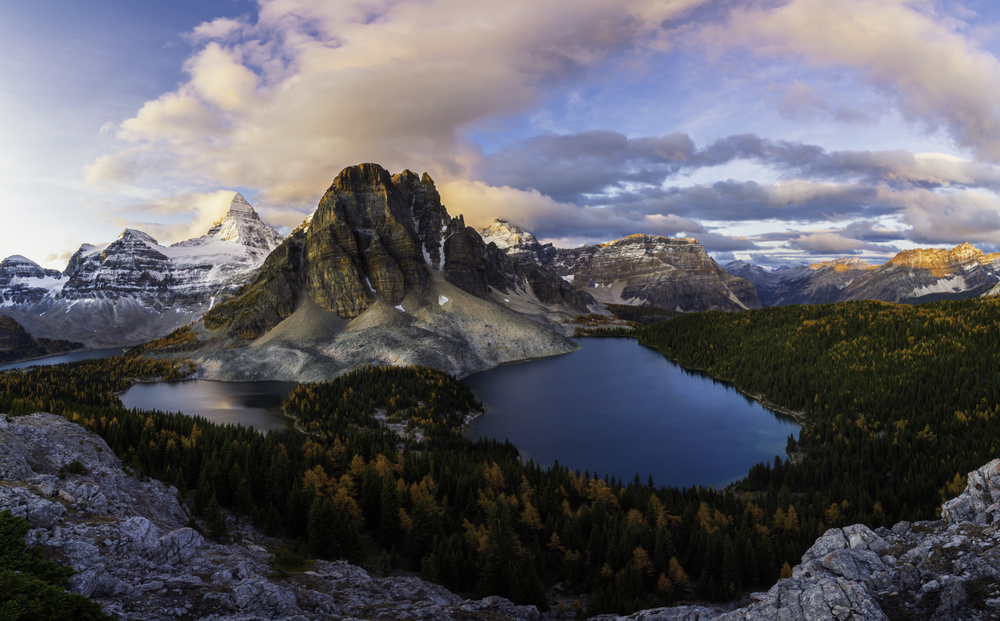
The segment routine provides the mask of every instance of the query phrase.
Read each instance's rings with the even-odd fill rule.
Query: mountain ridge
[[[725,266],[726,270],[746,278],[753,283],[765,306],[808,303],[813,304],[866,299],[909,303],[945,299],[960,299],[982,294],[1000,283],[1000,253],[987,254],[967,241],[950,249],[924,248],[901,251],[882,265],[873,265],[853,257],[842,257],[829,261],[769,271],[742,261],[732,261]]]
[[[684,312],[706,310],[743,310],[760,306],[757,293],[749,281],[727,273],[715,262],[694,238],[673,238],[639,233],[602,243],[586,245],[575,248],[556,248],[551,244],[540,244],[534,235],[505,220],[497,219],[480,232],[484,240],[494,244],[515,260],[534,264],[553,271],[581,291],[604,303],[645,304]]]
[[[92,347],[132,345],[151,340],[199,317],[220,299],[229,296],[245,283],[281,238],[277,232],[265,224],[241,195],[236,193],[227,213],[203,236],[165,246],[143,231],[127,227],[114,241],[104,245],[82,244],[70,259],[64,271],[44,270],[34,262],[8,259],[0,264],[0,298],[3,310],[38,336],[79,340]]]

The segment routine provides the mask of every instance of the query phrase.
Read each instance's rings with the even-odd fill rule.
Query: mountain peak
[[[335,178],[330,190],[339,191],[360,191],[367,187],[387,186],[392,184],[392,177],[388,170],[376,163],[363,163],[344,168]]]
[[[10,265],[21,265],[38,266],[38,264],[33,261],[22,255],[11,255],[2,261],[3,264]]]
[[[118,240],[129,240],[133,239],[139,241],[156,245],[159,245],[156,239],[144,232],[136,229],[127,228],[119,235]]]
[[[960,268],[976,265],[985,265],[1000,258],[1000,253],[985,254],[967,241],[950,249],[922,249],[904,250],[891,259],[887,264],[915,269],[922,269],[931,271],[935,276],[941,276],[949,274]]]
[[[810,265],[810,269],[815,270],[826,268],[832,268],[839,273],[855,270],[870,270],[875,269],[875,266],[862,259],[855,257],[839,257],[833,260],[817,262]]]
[[[256,213],[252,206],[250,204],[240,193],[236,193],[229,207],[228,213],[238,212],[245,213]]]
[[[486,243],[492,242],[502,249],[513,248],[513,249],[538,246],[537,238],[532,234],[506,220],[497,218],[489,226],[483,229],[480,233]]]
[[[269,252],[279,245],[283,238],[278,232],[262,221],[257,213],[250,204],[240,193],[236,193],[225,216],[214,224],[206,236],[246,246],[253,249]]]

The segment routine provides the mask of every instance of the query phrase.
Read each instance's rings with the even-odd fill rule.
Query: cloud
[[[128,210],[129,217],[116,219],[118,225],[124,227],[129,226],[136,227],[153,236],[160,244],[167,245],[206,234],[213,224],[222,218],[227,212],[235,194],[233,190],[219,190],[214,192],[196,193],[187,193],[158,198],[130,206]]]
[[[754,240],[744,236],[729,236],[709,231],[695,235],[699,243],[707,250],[712,252],[721,251],[743,251],[756,249],[760,248]]]
[[[1000,162],[1000,62],[966,34],[967,23],[936,10],[937,3],[919,0],[886,0],[875,2],[863,0],[793,0],[777,4],[734,5],[725,24],[707,24],[698,35],[699,44],[720,53],[736,49],[745,50],[756,58],[790,62],[803,60],[818,68],[845,68],[852,70],[892,101],[907,118],[932,128],[944,128],[959,145],[988,160]]]
[[[186,63],[185,69],[191,76],[190,86],[197,95],[208,104],[224,112],[231,112],[246,108],[254,102],[259,81],[258,76],[243,64],[237,54],[230,50],[225,49],[215,42],[211,42],[205,48]]]
[[[673,0],[661,3],[633,0],[610,4],[601,0],[522,0],[487,4],[453,0],[418,0],[321,3],[298,0],[260,0],[257,21],[220,19],[198,25],[188,39],[202,45],[183,66],[189,79],[174,90],[144,104],[135,115],[120,124],[117,136],[133,145],[99,159],[87,171],[94,183],[126,182],[141,178],[205,187],[237,186],[258,188],[262,202],[275,208],[313,205],[340,168],[364,161],[376,161],[393,170],[419,166],[442,178],[459,178],[480,153],[461,138],[467,128],[486,119],[502,118],[534,109],[548,90],[623,50],[659,44],[665,21],[689,11],[707,0]]]
[[[439,189],[444,203],[452,215],[463,214],[467,223],[477,229],[484,228],[495,218],[507,219],[543,239],[572,239],[592,242],[609,240],[635,233],[669,236],[701,234],[707,229],[695,220],[673,214],[642,213],[561,203],[534,190],[526,191],[508,187],[494,187],[481,182],[451,181],[440,185]]]
[[[835,255],[858,254],[864,251],[887,252],[896,250],[895,248],[883,246],[846,236],[838,232],[819,232],[802,234],[788,242],[790,247],[805,251],[812,254]]]
[[[786,90],[779,104],[779,109],[784,116],[797,120],[811,120],[818,116],[825,115],[831,116],[838,121],[849,124],[865,124],[873,122],[875,118],[873,114],[842,103],[838,101],[839,97],[827,89],[820,89],[806,85],[796,79]]]
[[[197,43],[212,40],[226,41],[236,38],[241,32],[250,26],[245,19],[237,19],[224,17],[213,20],[204,22],[195,27],[186,38],[191,43]]]
[[[566,135],[545,134],[510,144],[479,163],[479,177],[492,184],[537,190],[561,201],[577,203],[616,203],[622,193],[641,193],[643,188],[658,189],[686,174],[739,161],[754,162],[765,166],[789,182],[803,179],[902,188],[922,187],[927,188],[958,186],[1000,187],[1000,167],[988,163],[974,162],[942,154],[912,154],[904,150],[864,151],[828,151],[817,145],[798,142],[768,140],[753,134],[734,135],[719,139],[701,148],[685,133],[633,138],[611,130],[595,130]]]
[[[742,222],[769,220],[790,222],[843,220],[877,217],[895,213],[898,208],[881,200],[877,189],[862,185],[829,183],[800,180],[770,184],[762,184],[752,181],[725,180],[710,184],[701,184],[683,187],[651,188],[610,197],[595,206],[633,213],[671,213],[684,217],[715,221]]]
[[[901,205],[904,220],[911,228],[907,236],[914,242],[924,244],[975,242],[996,243],[1000,236],[1000,201],[994,194],[965,190],[956,190],[941,192],[914,191],[885,193],[887,200],[893,200]]]

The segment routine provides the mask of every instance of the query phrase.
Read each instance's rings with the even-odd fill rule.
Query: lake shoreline
[[[487,407],[489,416],[473,418],[465,436],[474,441],[481,437],[513,442],[526,462],[529,458],[544,468],[552,464],[629,481],[638,473],[642,482],[652,475],[656,484],[684,488],[713,486],[717,490],[742,477],[757,463],[772,461],[775,455],[784,455],[789,432],[797,436],[800,420],[706,374],[688,370],[652,348],[642,347],[632,336],[622,338],[584,337],[577,339],[583,348],[573,355],[548,358],[531,365],[507,365],[462,379]]]

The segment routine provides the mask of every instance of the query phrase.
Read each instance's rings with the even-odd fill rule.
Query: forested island
[[[445,373],[425,368],[361,368],[328,382],[299,386],[283,405],[306,433],[266,434],[176,414],[125,410],[115,395],[135,381],[186,377],[194,368],[183,360],[148,360],[139,354],[0,374],[0,411],[15,415],[50,410],[99,433],[134,472],[173,483],[189,501],[207,535],[229,538],[235,519],[247,519],[286,542],[279,558],[343,557],[378,571],[412,570],[460,592],[501,595],[545,608],[548,588],[559,581],[584,613],[621,612],[692,599],[730,600],[787,574],[813,540],[831,526],[861,522],[874,526],[934,517],[941,500],[962,490],[962,475],[996,455],[999,362],[992,354],[1000,339],[1000,301],[987,299],[908,306],[874,302],[768,308],[749,312],[688,314],[633,332],[643,342],[688,367],[702,370],[779,405],[804,412],[805,422],[799,441],[789,439],[789,458],[758,465],[729,490],[662,488],[640,480],[624,481],[521,461],[513,444],[468,440],[462,433],[463,420],[483,407],[465,386]]]

